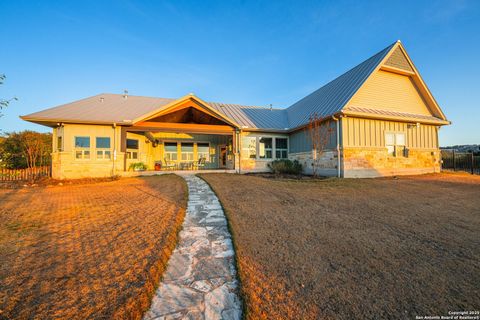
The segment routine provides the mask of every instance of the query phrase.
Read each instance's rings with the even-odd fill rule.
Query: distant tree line
[[[0,137],[0,167],[11,169],[33,168],[39,166],[43,166],[50,165],[51,161],[52,143],[52,137],[51,133],[41,133],[28,130],[23,131],[7,133]]]

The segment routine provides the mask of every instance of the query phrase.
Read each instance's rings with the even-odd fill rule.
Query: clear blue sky
[[[480,1],[259,1],[83,1],[0,1],[0,72],[7,76],[6,83],[0,87],[0,98],[16,96],[20,99],[12,103],[0,120],[0,129],[7,131],[29,129],[45,131],[49,128],[21,121],[18,116],[104,92],[120,93],[126,88],[131,94],[174,98],[193,92],[205,100],[257,105],[288,106],[398,39],[402,41],[426,82],[453,125],[441,129],[441,145],[480,143]]]

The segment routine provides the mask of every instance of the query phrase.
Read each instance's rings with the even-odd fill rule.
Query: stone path
[[[223,210],[216,196],[206,182],[190,173],[183,175],[187,182],[189,191],[189,197],[186,215],[182,230],[179,235],[179,241],[170,259],[162,281],[154,296],[150,309],[144,316],[144,320],[163,319],[241,319],[241,303],[239,298],[234,261],[234,251]]]

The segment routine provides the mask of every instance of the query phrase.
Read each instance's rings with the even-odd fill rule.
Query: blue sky
[[[424,79],[453,125],[440,129],[441,145],[480,143],[480,62],[480,1],[220,1],[216,2],[202,1],[12,1],[0,0],[0,73],[7,76],[6,83],[0,87],[0,98],[18,97],[0,119],[0,130],[7,131],[30,129],[46,132],[48,128],[22,121],[18,116],[104,92],[120,93],[126,88],[131,94],[174,98],[193,92],[204,100],[254,105],[288,106],[400,38]]]

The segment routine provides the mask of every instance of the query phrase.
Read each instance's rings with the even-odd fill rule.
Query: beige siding
[[[354,95],[348,106],[360,107],[393,111],[405,112],[424,115],[431,115],[431,113],[410,77],[385,71],[379,70],[369,78],[362,88]]]
[[[391,131],[396,132],[404,132],[406,135],[407,148],[428,149],[438,149],[438,139],[436,126],[423,124],[418,127],[416,125],[399,122],[359,118],[347,117],[342,119],[343,141],[342,145],[345,147],[385,147],[385,132]]]

